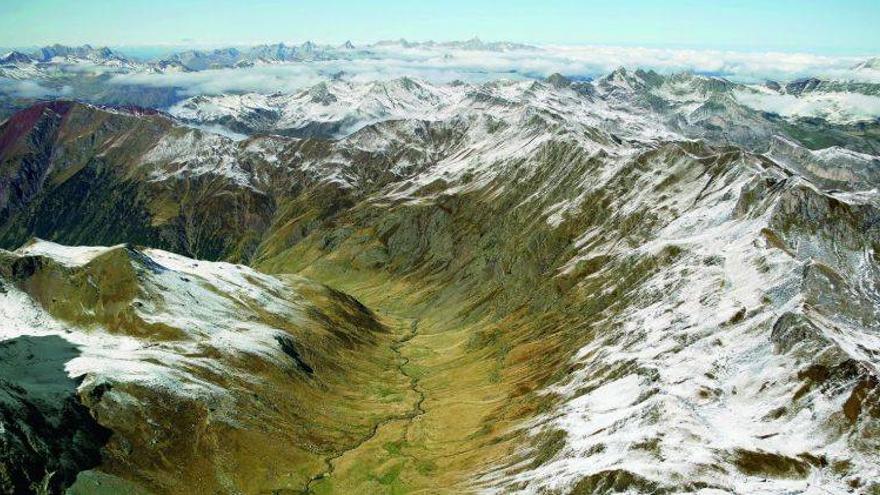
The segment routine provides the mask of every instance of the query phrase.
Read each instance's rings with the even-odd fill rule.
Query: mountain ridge
[[[270,395],[285,415],[236,387],[221,387],[256,420],[274,418],[269,435],[286,434],[283,446],[257,438],[268,462],[294,445],[297,459],[273,471],[254,467],[244,428],[207,421],[208,438],[237,439],[234,453],[204,444],[211,455],[204,463],[179,453],[174,466],[151,464],[165,452],[149,448],[130,468],[125,441],[144,446],[156,439],[184,440],[170,423],[141,432],[118,394],[125,392],[150,405],[136,414],[177,416],[157,405],[165,392],[91,368],[77,395],[112,435],[108,460],[81,472],[80,488],[105,478],[162,494],[188,489],[388,492],[437,488],[494,493],[564,491],[696,492],[702,490],[785,493],[819,486],[829,491],[877,490],[877,372],[880,270],[877,190],[870,136],[824,126],[823,136],[841,143],[808,148],[809,131],[747,109],[713,90],[724,81],[685,75],[672,77],[622,71],[586,90],[564,79],[437,86],[410,78],[358,85],[338,80],[294,95],[305,109],[341,108],[341,114],[304,112],[299,121],[324,124],[364,102],[363,123],[342,135],[289,137],[256,133],[238,141],[191,127],[170,115],[119,111],[70,102],[44,103],[13,117],[0,127],[0,187],[2,244],[17,251],[0,253],[4,308],[30,308],[70,339],[129,331],[149,353],[199,341],[229,336],[238,345],[269,345],[268,360],[230,361],[281,381],[259,394],[283,394],[291,386],[317,401],[305,403],[296,394]],[[732,132],[744,125],[730,116],[747,116],[770,130],[759,151]],[[171,365],[228,366],[226,351],[161,359]],[[380,411],[337,436],[343,422],[363,412],[348,395],[359,391]],[[376,339],[344,356],[325,340],[341,324],[333,343],[369,334]],[[376,374],[321,375],[330,365],[343,374],[350,359]],[[339,394],[324,394],[308,370],[332,383]],[[69,247],[29,239],[34,235],[56,241],[113,248]],[[315,430],[299,431],[287,415],[315,424]],[[216,413],[196,406],[193,426]],[[90,394],[101,378],[111,384],[110,392]],[[302,404],[342,411],[338,419]],[[292,342],[273,340],[278,330],[293,334]],[[221,398],[219,411],[238,411]],[[381,388],[379,373],[394,386]]]

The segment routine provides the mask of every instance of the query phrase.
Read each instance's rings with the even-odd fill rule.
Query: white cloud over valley
[[[519,78],[544,77],[557,72],[571,77],[594,78],[620,67],[652,69],[664,73],[685,71],[722,76],[736,81],[789,80],[809,76],[865,80],[880,82],[880,75],[875,71],[852,71],[852,67],[865,59],[858,57],[838,57],[801,53],[723,51],[602,46],[544,46],[537,49],[518,49],[502,51],[489,51],[417,46],[409,47],[397,44],[370,47],[370,53],[347,60],[261,64],[249,68],[221,69],[196,72],[120,74],[114,77],[113,82],[120,84],[134,84],[155,87],[178,87],[187,95],[220,93],[234,91],[271,93],[296,90],[340,73],[351,80],[382,80],[408,76],[436,82],[448,82],[454,80],[479,81],[498,78]]]

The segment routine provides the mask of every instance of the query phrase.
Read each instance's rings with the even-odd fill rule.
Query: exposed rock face
[[[0,239],[10,248],[32,234],[89,245],[133,241],[203,258],[247,261],[264,273],[301,273],[354,294],[360,301],[311,283],[138,247],[66,248],[40,241],[4,255],[3,274],[11,307],[29,307],[93,358],[67,366],[86,376],[76,390],[101,427],[113,430],[99,466],[78,475],[78,490],[105,478],[155,492],[292,490],[379,493],[444,487],[493,493],[674,493],[718,490],[737,493],[791,493],[818,487],[833,492],[878,490],[880,311],[880,220],[872,137],[832,127],[830,138],[857,145],[821,152],[786,139],[765,153],[749,145],[803,130],[748,110],[723,94],[733,90],[723,80],[620,70],[586,90],[562,79],[437,88],[411,79],[362,87],[334,83],[290,98],[284,114],[305,125],[356,125],[337,139],[255,136],[236,141],[178,126],[166,117],[72,105],[63,111],[45,108],[23,128],[4,124],[0,151],[7,212]],[[127,360],[145,368],[123,369],[106,349],[121,348],[119,338],[134,347]]]
[[[870,189],[880,183],[880,157],[856,152],[836,146],[827,148],[817,151],[810,150],[781,137],[775,137],[768,153],[776,162],[792,168],[798,173],[827,188],[833,188],[851,191]]]
[[[136,109],[120,112],[105,112],[92,107],[62,102],[36,106],[18,115],[3,125],[1,160],[4,174],[0,187],[0,214],[3,245],[12,248],[33,235],[41,235],[70,243],[110,244],[125,241],[165,247],[201,257],[243,259],[252,251],[255,239],[270,218],[274,207],[272,199],[239,178],[240,168],[251,166],[244,156],[240,165],[231,145],[215,151],[216,136],[174,128],[163,116],[144,114]],[[178,178],[179,168],[188,166],[197,169]],[[226,171],[216,166],[215,159],[226,162]],[[212,173],[198,173],[208,163]],[[216,211],[227,211],[230,215],[217,215]]]
[[[55,493],[72,484],[79,472],[101,464],[101,449],[109,439],[111,431],[99,425],[81,402],[77,392],[78,382],[69,377],[64,369],[65,363],[77,357],[79,353],[76,347],[59,336],[19,336],[0,342],[0,418],[3,433],[0,437],[0,489],[5,493]]]

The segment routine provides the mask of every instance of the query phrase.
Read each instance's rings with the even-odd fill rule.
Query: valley
[[[35,401],[13,381],[0,381],[0,408],[17,440],[4,442],[0,488],[18,493],[44,486],[49,493],[703,493],[878,492],[880,314],[880,203],[874,122],[857,127],[838,115],[825,121],[775,117],[739,104],[728,85],[712,77],[618,70],[593,83],[553,76],[544,80],[435,84],[408,78],[379,82],[322,84],[285,100],[285,124],[256,129],[250,108],[240,107],[217,121],[211,97],[192,99],[186,117],[135,107],[104,107],[73,101],[38,102],[0,125],[0,309],[4,339],[58,350],[48,364],[59,385],[51,401]],[[32,410],[78,424],[85,436],[59,442],[15,411]],[[229,125],[245,138],[210,132],[196,125]]]

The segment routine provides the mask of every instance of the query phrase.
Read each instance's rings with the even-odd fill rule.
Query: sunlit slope
[[[313,474],[324,469],[323,457],[371,435],[376,422],[408,413],[417,399],[406,376],[399,371],[400,358],[390,345],[404,336],[354,299],[299,277],[270,277],[239,265],[198,261],[161,251],[124,245],[108,248],[73,248],[35,240],[19,250],[2,254],[2,301],[4,346],[22,339],[57,339],[41,345],[70,349],[60,362],[59,380],[77,379],[58,399],[86,408],[86,415],[70,416],[75,409],[51,410],[53,402],[25,394],[15,403],[4,403],[4,410],[11,414],[20,407],[45,408],[77,425],[92,417],[99,425],[82,426],[88,434],[70,444],[57,444],[50,431],[23,418],[4,427],[42,440],[7,452],[2,461],[7,484],[47,483],[54,490],[77,481],[73,493],[116,493],[133,489],[153,493],[256,493],[275,490],[299,491]],[[65,461],[67,453],[97,443],[101,453],[77,462]],[[3,385],[13,395],[19,381],[9,376]],[[50,359],[41,351],[34,351],[39,359]]]
[[[80,474],[79,490],[112,476],[160,493],[195,487],[233,493],[292,490],[319,493],[544,493],[787,493],[811,490],[876,492],[878,413],[878,203],[872,134],[828,127],[835,147],[816,150],[812,139],[795,142],[784,125],[711,95],[726,88],[712,79],[690,77],[656,80],[618,71],[591,87],[557,78],[542,82],[497,81],[456,89],[454,106],[372,122],[338,139],[253,136],[240,142],[181,127],[164,116],[113,115],[130,123],[159,118],[168,126],[136,155],[104,169],[133,174],[132,186],[151,200],[145,218],[159,226],[158,246],[199,257],[249,262],[251,268],[189,260],[152,250],[25,247],[10,258],[47,256],[68,267],[49,277],[38,270],[12,285],[61,325],[102,331],[155,343],[165,360],[233,399],[188,399],[187,422],[165,423],[172,462],[152,464],[113,443],[154,423],[116,420],[113,411],[130,409],[103,398],[84,400],[101,426],[115,432],[91,474]],[[85,180],[81,195],[61,195],[17,173],[33,162],[57,173],[65,153],[21,159],[34,133],[3,147],[4,184],[35,184],[39,193],[10,204],[7,232],[24,237],[50,218],[46,236],[94,245],[125,241],[125,229],[94,230],[87,218],[58,215],[100,189]],[[205,423],[216,440],[185,450],[195,425],[226,400],[243,416],[241,428]],[[175,188],[205,191],[196,183],[224,184],[215,194],[186,196],[196,216],[177,215]],[[698,121],[670,122],[666,102],[693,93],[713,100],[680,107]],[[89,131],[81,152],[96,157],[112,143]],[[242,201],[249,196],[267,201],[256,223]],[[238,358],[256,341],[269,346],[264,359]],[[244,295],[224,274],[238,271],[251,277]],[[432,92],[420,82],[400,80],[394,91]],[[757,147],[777,131],[786,134],[764,153]],[[167,270],[136,269],[141,261],[142,254]],[[202,280],[214,289],[190,294],[192,280]],[[215,334],[239,351],[219,353]],[[268,338],[277,330],[293,335],[292,343]],[[120,198],[109,198],[105,209],[128,208]],[[153,299],[173,303],[164,318]],[[52,149],[68,150],[65,139],[52,138]],[[157,386],[140,393],[153,405]],[[190,340],[213,350],[192,352]],[[189,279],[164,282],[167,272]],[[165,452],[160,441],[146,451]],[[77,111],[107,113],[88,106]]]
[[[345,454],[325,486],[380,490],[381,480],[396,480],[390,486],[416,490],[452,486],[492,491],[673,492],[709,489],[772,493],[805,489],[810,483],[836,490],[874,487],[869,475],[878,469],[875,441],[878,425],[876,362],[878,311],[878,215],[876,194],[828,193],[767,158],[735,150],[684,142],[670,143],[614,159],[560,138],[537,148],[529,157],[470,163],[443,177],[413,180],[426,186],[374,196],[337,218],[332,228],[316,231],[277,256],[259,257],[256,265],[269,272],[296,270],[346,290],[373,306],[419,321],[418,333],[402,350],[420,374],[424,413],[379,443]],[[427,460],[440,468],[432,475],[418,464]]]

